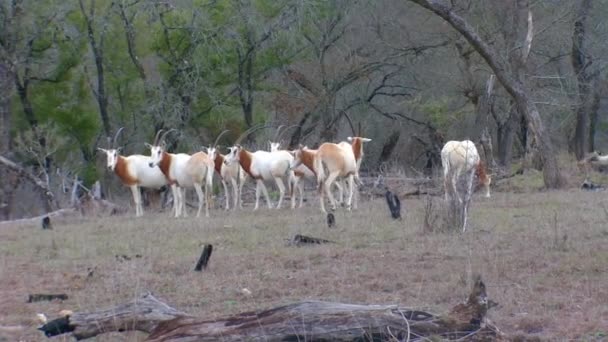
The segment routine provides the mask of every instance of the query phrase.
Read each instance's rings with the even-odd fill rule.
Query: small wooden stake
[[[212,253],[213,247],[211,244],[206,244],[208,245],[205,245],[201,255],[196,265],[194,270],[199,272],[206,268]]]

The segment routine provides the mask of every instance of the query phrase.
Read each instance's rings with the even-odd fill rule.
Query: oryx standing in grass
[[[325,193],[329,197],[332,208],[332,210],[336,210],[336,202],[330,190],[333,183],[339,178],[346,178],[348,184],[349,190],[346,203],[347,210],[351,210],[354,187],[354,178],[357,171],[357,163],[351,146],[347,146],[331,143],[324,143],[317,149],[316,153],[312,153],[303,148],[301,148],[295,152],[295,157],[291,165],[292,168],[308,159],[312,159],[313,169],[317,177],[317,182],[320,199],[321,211],[326,213],[324,199]],[[325,167],[328,171],[328,175],[325,174]]]
[[[129,186],[131,190],[136,210],[136,217],[143,216],[143,208],[140,187],[147,188],[158,189],[167,184],[167,181],[164,175],[158,167],[149,168],[150,159],[148,156],[140,155],[120,156],[120,148],[116,147],[117,138],[124,128],[122,126],[116,133],[114,137],[111,149],[98,148],[98,150],[104,152],[107,158],[107,168],[115,173],[119,178],[123,185]]]
[[[183,153],[174,154],[166,152],[166,144],[164,138],[171,130],[166,132],[160,137],[161,129],[156,134],[155,140],[153,145],[148,145],[151,151],[149,168],[159,167],[162,172],[171,186],[174,198],[175,217],[179,217],[180,215],[187,216],[185,193],[185,189],[193,186],[197,193],[199,202],[197,216],[199,216],[204,202],[205,204],[205,215],[209,218],[209,199],[212,186],[214,163],[207,154],[201,151],[191,155]],[[201,189],[204,183],[204,191]]]
[[[215,170],[219,176],[223,186],[225,195],[225,210],[229,210],[230,206],[228,186],[227,183],[230,182],[233,192],[232,191],[233,203],[233,209],[240,208],[242,209],[242,199],[241,201],[242,188],[248,178],[247,174],[239,164],[235,163],[228,165],[224,162],[226,156],[219,153],[217,145],[221,136],[229,131],[225,130],[217,137],[215,143],[209,147],[207,153],[210,159],[214,161]]]
[[[236,141],[234,146],[230,147],[230,152],[226,155],[225,162],[228,165],[236,163],[240,164],[243,169],[252,179],[256,180],[256,200],[254,210],[258,210],[260,192],[263,192],[267,202],[268,207],[273,208],[264,182],[274,180],[276,183],[280,193],[277,209],[280,209],[285,193],[285,188],[284,179],[291,191],[291,180],[293,177],[293,172],[290,168],[290,164],[294,157],[289,152],[285,151],[270,152],[260,150],[255,152],[251,152],[247,150],[240,145],[241,140],[255,129],[260,129],[254,126],[242,134]]]

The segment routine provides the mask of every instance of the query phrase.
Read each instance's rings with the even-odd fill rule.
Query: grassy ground
[[[143,218],[122,217],[94,218],[56,224],[53,231],[43,231],[36,227],[9,227],[0,229],[0,341],[43,341],[43,335],[35,330],[34,313],[43,312],[53,319],[61,309],[94,310],[129,300],[147,290],[176,308],[195,315],[211,318],[308,299],[318,299],[356,303],[398,304],[442,313],[465,298],[471,273],[479,272],[488,286],[488,295],[501,305],[491,311],[489,317],[508,334],[532,334],[552,340],[582,339],[599,340],[608,338],[608,226],[608,192],[563,191],[524,193],[494,193],[490,200],[476,195],[472,204],[469,230],[464,234],[422,232],[425,198],[403,200],[406,213],[403,221],[392,221],[383,200],[361,201],[359,210],[352,213],[336,212],[337,228],[328,229],[315,200],[302,210],[269,210],[230,212],[213,211],[210,219],[201,218],[171,219],[167,213],[147,215]],[[337,244],[307,247],[288,247],[285,240],[298,233],[334,240]],[[214,244],[214,251],[208,269],[200,274],[192,270],[204,243]],[[68,293],[69,299],[63,302],[24,303],[29,293]],[[130,341],[144,339],[140,333],[99,336],[98,341]],[[115,258],[123,254],[133,258],[128,261]],[[251,296],[241,292],[245,287],[251,291]],[[58,341],[71,339],[59,336]]]

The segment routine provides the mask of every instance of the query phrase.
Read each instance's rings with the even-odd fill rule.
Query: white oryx
[[[239,144],[241,140],[254,129],[258,129],[258,127],[252,127],[240,136],[234,146],[230,147],[230,152],[226,155],[224,163],[227,165],[238,163],[249,176],[256,181],[256,200],[254,210],[258,210],[260,192],[263,192],[267,202],[268,207],[272,208],[269,196],[264,181],[275,180],[280,193],[280,197],[276,209],[280,209],[285,193],[285,185],[283,181],[285,179],[291,192],[291,181],[293,178],[293,172],[290,168],[290,164],[294,157],[286,151],[269,152],[260,150],[255,152],[251,152],[245,149]],[[292,196],[292,206],[295,200]]]
[[[358,187],[361,183],[359,172],[360,168],[364,154],[363,149],[363,143],[372,141],[372,139],[361,137],[347,137],[347,142],[341,142],[338,144],[345,148],[349,146],[352,148],[355,158],[357,167],[356,168],[356,173],[354,177],[355,181],[355,186],[353,204],[353,208],[357,210],[357,201]]]
[[[457,188],[457,182],[463,174],[467,177],[467,186],[464,200],[468,201],[472,192],[472,185],[474,176],[477,175],[481,184],[486,188],[486,192],[485,197],[490,197],[490,190],[491,178],[487,173],[485,166],[481,161],[477,150],[474,143],[468,139],[464,141],[448,141],[442,149],[441,154],[442,163],[444,174],[445,199],[448,200],[450,191],[449,186],[451,182],[451,189],[460,202],[463,203],[463,199],[459,194]]]
[[[181,153],[175,154],[166,152],[164,137],[172,130],[166,131],[159,140],[160,130],[157,134],[153,145],[148,145],[151,151],[151,155],[149,165],[150,168],[159,167],[162,172],[171,186],[174,198],[175,217],[179,217],[180,215],[187,216],[187,212],[185,202],[185,189],[189,187],[194,187],[197,193],[199,202],[197,216],[199,216],[202,208],[203,200],[205,204],[206,216],[209,217],[209,199],[212,188],[212,183],[214,163],[205,152],[198,152],[192,155]],[[203,184],[205,188],[203,193],[202,188]]]
[[[228,187],[227,183],[230,182],[232,186],[233,209],[240,208],[242,209],[242,203],[241,198],[242,188],[248,177],[246,173],[241,166],[237,163],[230,165],[224,164],[225,156],[219,153],[217,144],[221,136],[228,131],[223,131],[216,139],[215,144],[208,148],[207,153],[210,159],[214,161],[215,170],[219,176],[223,186],[225,195],[225,210],[230,210],[230,205]]]
[[[150,168],[149,165],[150,159],[148,156],[140,155],[120,156],[120,148],[116,148],[116,140],[123,128],[120,128],[115,135],[113,142],[113,149],[108,149],[98,148],[98,150],[104,152],[107,158],[107,168],[115,173],[119,178],[122,184],[130,187],[136,209],[136,217],[143,216],[143,205],[139,187],[147,188],[158,189],[167,184],[167,181],[164,175],[158,167]]]
[[[304,190],[304,186],[303,182],[300,182],[303,178],[312,180],[316,180],[316,176],[312,169],[312,165],[308,166],[301,163],[300,164],[291,168],[294,173],[291,186],[291,193],[290,193],[292,209],[295,208],[296,188],[299,192],[300,199],[299,202],[299,208],[303,207]],[[276,152],[280,151],[281,144],[280,139],[283,133],[292,127],[299,127],[297,125],[291,126],[280,132],[283,126],[278,126],[274,141],[269,141],[270,147],[270,152]],[[294,155],[294,151],[288,151],[292,156]],[[339,191],[342,191],[341,187]]]

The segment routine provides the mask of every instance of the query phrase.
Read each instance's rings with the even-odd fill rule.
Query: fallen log
[[[42,301],[51,301],[56,299],[61,300],[67,300],[69,295],[65,294],[30,294],[28,297],[27,303],[30,303]]]
[[[0,221],[0,227],[4,226],[15,225],[38,225],[40,221],[46,217],[53,218],[58,218],[74,216],[80,215],[76,208],[63,208],[65,209],[60,209],[49,213],[34,217],[28,218],[19,219],[7,221]]]
[[[295,246],[299,246],[309,244],[316,244],[331,243],[335,243],[334,241],[317,238],[303,235],[299,234],[297,234],[289,241],[289,245]]]
[[[426,312],[399,307],[395,305],[361,305],[316,301],[307,301],[260,311],[246,312],[224,318],[209,320],[197,318],[177,310],[158,300],[149,293],[131,302],[109,309],[87,313],[75,313],[50,322],[39,328],[49,337],[71,332],[78,341],[108,332],[134,330],[149,333],[147,341],[163,342],[176,341],[333,341],[419,341],[433,339],[457,339],[461,341],[493,341],[507,338],[485,317],[488,302],[485,286],[481,280],[477,278],[467,302],[457,305],[445,315],[436,315]]]

